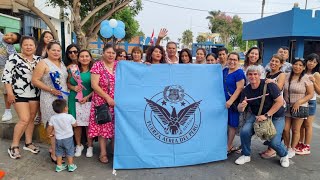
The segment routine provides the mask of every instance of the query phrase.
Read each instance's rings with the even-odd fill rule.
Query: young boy
[[[8,57],[12,54],[16,53],[16,51],[13,45],[20,42],[21,36],[20,34],[15,32],[10,32],[3,35],[0,31],[0,79],[2,78],[2,76],[5,64],[8,59]],[[2,81],[0,80],[1,91],[2,91],[4,95],[5,107],[5,111],[2,117],[2,121],[5,122],[5,121],[9,121],[12,119],[12,115],[10,107],[11,106],[9,102],[7,100],[7,94],[3,84]]]
[[[50,119],[49,124],[48,130],[49,134],[50,137],[55,136],[56,141],[56,145],[55,152],[56,150],[57,161],[56,172],[60,172],[66,169],[70,172],[72,172],[77,169],[77,165],[73,164],[74,151],[73,132],[73,128],[71,127],[76,127],[76,121],[72,115],[68,114],[67,115],[68,109],[66,100],[62,99],[57,99],[52,103],[53,109],[57,114],[52,116]],[[62,164],[62,158],[64,151],[66,155],[68,162],[68,166],[64,164]],[[53,128],[55,132],[53,135]]]

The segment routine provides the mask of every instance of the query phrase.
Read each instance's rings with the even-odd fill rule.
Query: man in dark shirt
[[[289,167],[289,161],[288,154],[287,150],[284,145],[281,141],[282,134],[285,124],[284,112],[283,103],[283,97],[279,89],[276,84],[272,83],[267,84],[267,88],[265,100],[262,111],[261,115],[258,116],[258,113],[263,94],[263,89],[265,84],[265,80],[260,80],[261,73],[259,67],[255,66],[249,66],[247,70],[247,77],[250,83],[250,84],[246,86],[241,95],[240,103],[238,107],[239,112],[243,112],[247,106],[249,106],[253,114],[246,119],[245,124],[241,130],[240,134],[242,150],[242,156],[238,158],[235,162],[236,164],[241,165],[251,161],[250,155],[251,153],[251,138],[254,133],[253,125],[255,121],[262,121],[267,120],[268,117],[272,117],[272,121],[275,127],[277,132],[275,136],[268,143],[269,146],[274,149],[281,158],[280,163],[282,167]]]

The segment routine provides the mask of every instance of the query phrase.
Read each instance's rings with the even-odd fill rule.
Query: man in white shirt
[[[166,62],[169,64],[178,64],[179,62],[179,58],[177,54],[177,44],[174,42],[171,41],[167,43],[166,48]],[[159,33],[158,38],[156,44],[156,45],[160,45],[160,41],[167,35],[168,31],[167,29],[163,28],[162,28]]]

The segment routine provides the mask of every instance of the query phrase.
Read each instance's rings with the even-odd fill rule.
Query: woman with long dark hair
[[[66,51],[66,58],[64,62],[67,67],[67,69],[69,65],[73,64],[77,64],[78,54],[80,50],[80,48],[75,44],[69,44],[71,45],[67,46]]]
[[[165,52],[163,48],[161,46],[157,45],[156,46],[152,46],[148,48],[146,57],[146,61],[144,62],[151,64],[162,64],[166,63],[165,59],[166,55],[165,57]]]
[[[76,143],[75,152],[75,156],[77,157],[81,156],[82,151],[84,147],[81,143],[82,127],[86,127],[86,131],[89,123],[89,117],[83,117],[86,115],[82,113],[88,112],[89,116],[90,111],[87,112],[90,108],[90,106],[86,107],[91,104],[86,102],[91,102],[92,91],[91,82],[91,75],[90,71],[93,64],[93,59],[91,53],[87,50],[81,50],[78,54],[78,61],[77,65],[69,66],[68,73],[68,87],[70,90],[70,94],[68,98],[68,111],[77,121],[77,127],[74,128],[74,135]],[[86,157],[93,157],[93,150],[92,139],[87,136],[88,146],[87,150]],[[88,108],[81,110],[84,112],[78,112],[77,107],[79,108],[84,107]],[[82,94],[82,97],[76,97],[81,90]],[[80,78],[81,80],[81,84],[78,84],[79,81],[76,80]]]
[[[41,35],[39,41],[36,51],[35,55],[43,57],[45,57],[48,43],[51,42],[54,38],[53,34],[49,31],[44,31]]]
[[[305,63],[304,59],[300,58],[296,58],[292,64],[292,71],[286,78],[286,82],[284,86],[284,98],[287,104],[287,110],[285,115],[286,119],[285,122],[285,126],[283,134],[284,143],[288,148],[288,157],[291,158],[296,155],[294,153],[300,150],[297,147],[300,137],[300,129],[304,121],[308,116],[308,101],[313,97],[314,89],[313,84],[310,80],[308,75],[305,75]],[[290,142],[290,128],[292,131],[292,138]]]
[[[263,66],[261,65],[262,61],[262,58],[260,49],[257,47],[253,47],[249,49],[245,56],[244,65],[240,67],[245,73],[246,75],[247,68],[252,65],[255,65],[259,67],[260,69],[261,74],[261,78],[264,79],[265,77],[265,70]]]
[[[320,76],[319,72],[320,64],[320,59],[318,55],[314,53],[311,54],[306,57],[306,69],[305,71],[309,78],[313,83],[315,92],[314,91],[314,95],[311,100],[310,99],[308,103],[309,109],[309,116],[305,119],[301,128],[300,136],[300,140],[297,146],[296,154],[301,155],[306,155],[311,153],[310,148],[310,146],[312,138],[313,129],[312,125],[315,118],[317,104],[316,100],[317,94],[320,94]]]
[[[179,54],[179,64],[187,64],[192,63],[192,57],[191,53],[189,49],[185,48],[186,49],[182,49]]]

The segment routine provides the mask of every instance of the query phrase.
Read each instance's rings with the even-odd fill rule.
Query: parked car
[[[99,60],[101,58],[103,50],[101,49],[96,48],[94,49],[90,49],[90,52],[94,60]]]

